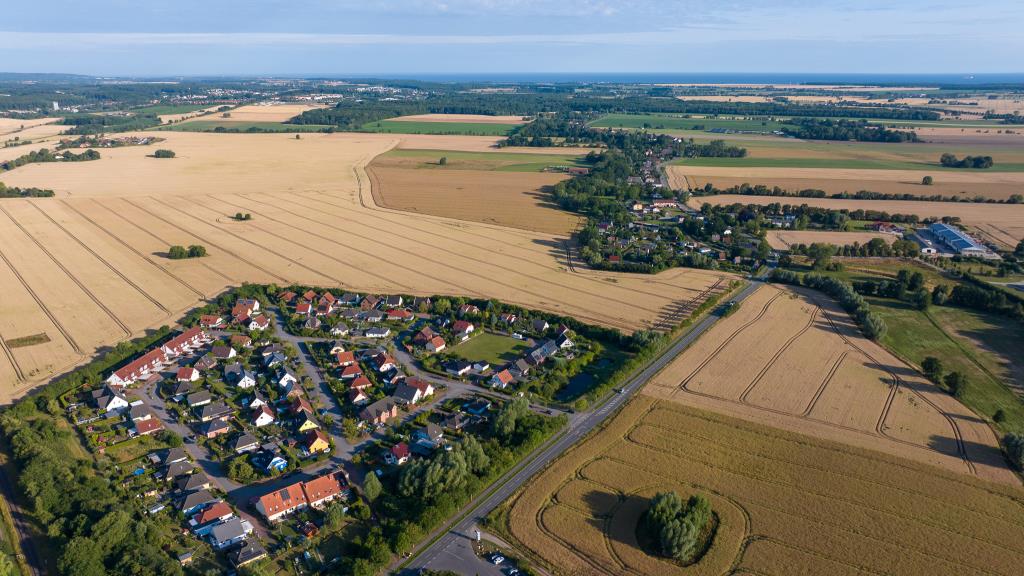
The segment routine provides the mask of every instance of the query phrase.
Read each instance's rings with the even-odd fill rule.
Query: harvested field
[[[524,124],[528,121],[521,116],[501,116],[466,114],[421,114],[389,118],[388,121],[393,122],[397,121],[455,123],[476,123],[481,124],[485,123],[502,124]]]
[[[920,180],[866,180],[771,177],[767,178],[735,177],[714,175],[673,177],[676,184],[700,187],[709,182],[721,190],[745,184],[763,184],[770,187],[777,186],[785,190],[796,191],[808,189],[819,189],[831,194],[864,190],[892,194],[907,194],[923,196],[938,195],[960,197],[970,199],[980,196],[997,200],[1008,199],[1011,195],[1020,193],[1021,185],[998,183],[957,183],[945,181],[942,174],[934,174],[935,182],[929,186],[921,185]]]
[[[21,136],[23,132],[37,127],[55,123],[61,118],[42,118],[26,120],[7,118],[0,118],[0,140],[6,140],[14,136]]]
[[[310,283],[367,292],[485,296],[565,314],[629,331],[643,327],[665,327],[682,319],[713,285],[724,286],[731,277],[719,272],[676,269],[655,276],[577,272],[566,262],[564,235],[399,211],[376,205],[363,166],[398,143],[401,138],[370,134],[309,134],[298,140],[285,135],[166,132],[164,146],[179,154],[173,161],[154,161],[145,146],[106,149],[100,162],[32,164],[3,174],[8,185],[49,187],[58,191],[56,198],[6,199],[0,202],[0,278],[8,289],[0,311],[0,342],[45,333],[51,341],[0,353],[0,397],[16,397],[46,377],[144,329],[174,323],[187,309],[240,282]],[[165,252],[172,245],[204,244],[209,254],[206,258],[170,261]],[[557,175],[522,172],[485,172],[515,181],[520,177],[553,178]],[[252,221],[234,222],[229,216],[239,211],[253,214]],[[434,137],[451,151],[451,137]]]
[[[561,210],[550,202],[546,189],[569,176],[562,174],[483,171],[473,170],[420,170],[369,166],[366,171],[371,180],[375,202],[382,206],[410,212],[429,214],[560,235],[569,235],[583,221],[580,216]]]
[[[865,232],[840,232],[805,230],[768,230],[766,239],[771,247],[778,250],[785,250],[795,244],[829,243],[839,246],[850,245],[854,243],[865,244],[876,238],[880,238],[890,243],[896,237],[888,234]]]
[[[641,394],[603,429],[551,465],[516,494],[509,503],[507,533],[551,571],[561,574],[649,575],[742,573],[787,576],[793,574],[897,574],[929,576],[937,574],[1016,574],[1024,555],[1023,489],[1016,486],[995,484],[905,459],[719,415]],[[711,548],[700,562],[684,569],[640,551],[634,530],[650,496],[664,490],[708,495],[721,523]]]
[[[1011,247],[1015,246],[1019,240],[1024,239],[1024,205],[1003,205],[997,204],[909,201],[855,200],[820,198],[796,198],[738,195],[717,195],[690,199],[690,206],[697,207],[707,202],[718,205],[735,203],[764,205],[773,203],[818,206],[827,208],[857,210],[857,209],[883,211],[893,214],[916,214],[921,217],[932,217],[953,216],[960,217],[965,224],[976,229],[988,240]]]
[[[850,318],[833,302],[817,293],[764,286],[744,302],[740,310],[715,326],[652,381],[647,390],[652,395],[761,422],[810,435],[882,451],[994,481],[1016,482],[1016,477],[1004,466],[995,435],[982,420],[877,344],[862,337]]]
[[[302,104],[274,104],[270,105],[248,105],[235,108],[229,111],[229,117],[224,117],[220,114],[209,116],[203,119],[214,119],[224,122],[284,122],[306,111],[321,108],[321,106]]]

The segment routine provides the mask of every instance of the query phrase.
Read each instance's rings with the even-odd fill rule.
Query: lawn
[[[685,118],[681,116],[650,114],[607,114],[590,123],[590,126],[597,128],[638,128],[680,130],[698,130],[721,129],[740,131],[769,132],[780,130],[786,123],[773,120],[754,118]]]
[[[488,332],[484,332],[472,338],[449,349],[451,355],[470,361],[486,360],[494,366],[498,366],[514,360],[527,351],[528,347],[524,341],[501,335]]]
[[[105,449],[105,454],[117,463],[122,463],[134,460],[153,451],[168,448],[167,444],[159,440],[153,436],[148,435],[146,436],[139,436],[125,441]]]
[[[381,120],[364,124],[359,130],[371,132],[411,134],[462,135],[495,136],[506,136],[519,126],[519,124],[508,124],[457,122],[429,122]]]
[[[202,120],[197,120],[156,127],[155,130],[164,130],[188,132],[211,132],[219,128],[234,132],[235,131],[244,132],[252,128],[264,132],[318,132],[330,127],[326,125],[311,125],[289,124],[277,122],[268,122],[254,121],[250,122],[236,121]]]
[[[900,301],[868,297],[868,301],[872,308],[886,323],[888,330],[881,343],[900,357],[919,367],[924,358],[931,356],[941,359],[947,371],[958,371],[968,376],[969,386],[963,403],[988,421],[999,408],[1006,414],[1006,422],[996,425],[1004,431],[1024,432],[1024,404],[995,374],[1007,372],[1004,366],[1024,348],[1024,329],[989,315],[951,307],[934,307],[926,314]],[[985,343],[987,349],[979,347],[972,339]],[[963,332],[957,332],[953,327],[958,327]],[[965,338],[968,333],[973,339]]]

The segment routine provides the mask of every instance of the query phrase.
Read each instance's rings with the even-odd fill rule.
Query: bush
[[[695,556],[703,532],[713,517],[709,501],[701,495],[691,496],[685,504],[676,492],[657,493],[651,501],[651,506],[642,519],[643,528],[655,538],[660,554],[679,561],[687,561]]]
[[[174,151],[166,149],[159,149],[154,152],[153,157],[156,158],[174,158],[176,154]]]
[[[931,185],[933,184],[933,180],[932,176],[924,176],[922,180],[922,185]]]

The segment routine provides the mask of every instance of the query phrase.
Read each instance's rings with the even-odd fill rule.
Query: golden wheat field
[[[0,339],[5,341],[45,333],[50,342],[24,347],[5,347],[0,355],[0,381],[7,399],[110,345],[150,327],[174,323],[187,310],[227,287],[245,282],[303,283],[377,292],[484,296],[561,313],[629,331],[679,320],[694,299],[706,297],[708,287],[726,285],[731,277],[724,273],[677,269],[654,276],[580,273],[569,270],[564,247],[565,236],[392,210],[375,204],[364,168],[368,162],[406,138],[372,134],[307,134],[300,140],[277,134],[217,134],[165,132],[161,147],[176,151],[176,159],[149,159],[150,147],[105,148],[102,159],[93,162],[31,164],[3,174],[6,185],[53,188],[57,198],[0,200],[0,273],[6,293],[0,308]],[[204,244],[210,255],[202,259],[170,261],[165,252],[174,245]],[[238,223],[230,218],[239,211],[252,214],[253,220]],[[424,140],[411,138],[419,149]]]
[[[1010,247],[1015,246],[1024,236],[1024,205],[911,201],[859,200],[821,198],[800,198],[739,195],[717,195],[690,199],[689,205],[696,208],[706,202],[717,205],[738,203],[764,205],[773,203],[815,206],[834,209],[886,211],[891,214],[915,214],[922,218],[950,216],[960,218],[964,224],[979,232],[985,239]]]
[[[741,309],[715,326],[650,382],[647,394],[815,436],[882,451],[994,481],[1017,483],[1017,479],[1005,466],[992,429],[962,405],[877,344],[861,336],[855,324],[833,301],[813,292],[765,285],[743,303]]]
[[[839,246],[850,245],[856,243],[865,244],[876,238],[880,238],[890,243],[896,237],[888,234],[865,232],[839,232],[808,230],[768,230],[766,236],[766,240],[773,249],[784,250],[795,244],[829,243]]]
[[[200,118],[204,120],[211,119],[226,122],[284,122],[306,111],[320,108],[324,106],[305,104],[251,104],[229,110],[226,117],[220,114]]]
[[[921,463],[713,413],[641,394],[626,406],[604,429],[561,457],[518,492],[508,504],[506,531],[554,574],[589,575],[691,575],[752,574],[769,576],[898,574],[928,576],[972,574],[1016,575],[1024,558],[1024,489],[992,483]],[[669,489],[686,496],[698,492],[708,497],[720,522],[712,546],[699,562],[685,569],[645,553],[637,544],[636,526],[652,494]]]

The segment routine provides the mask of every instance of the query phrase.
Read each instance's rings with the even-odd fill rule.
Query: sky
[[[1024,3],[1020,0],[817,0],[339,0],[48,0],[6,3],[0,14],[0,72],[46,72],[120,76],[208,75],[414,75],[418,74],[799,72],[804,73],[1024,73]]]

